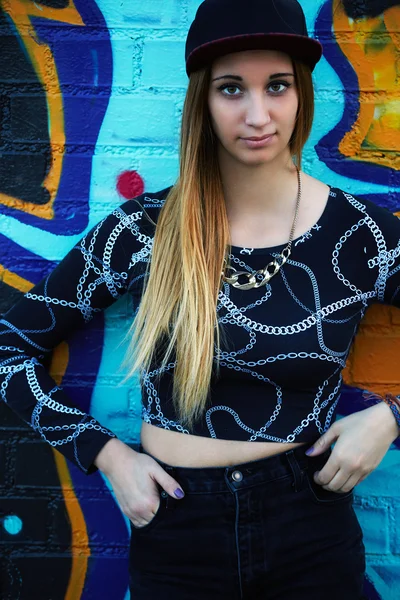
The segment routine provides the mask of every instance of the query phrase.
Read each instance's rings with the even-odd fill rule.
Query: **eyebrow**
[[[218,77],[212,80],[213,82],[222,79],[232,79],[238,81],[243,81],[243,78],[239,76],[230,74],[226,74]],[[277,78],[286,76],[290,76],[294,77],[294,73],[276,73],[271,75],[270,74],[269,80],[273,80]]]

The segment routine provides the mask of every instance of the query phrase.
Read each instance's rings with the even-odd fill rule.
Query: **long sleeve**
[[[390,238],[388,241],[388,246],[386,250],[387,254],[384,253],[382,262],[385,264],[385,259],[387,256],[387,261],[385,266],[383,275],[385,283],[384,300],[387,303],[400,308],[400,218],[393,216],[392,228]]]
[[[369,253],[368,268],[373,272],[377,270],[377,276],[375,288],[377,292],[377,301],[382,303],[400,307],[400,219],[386,208],[378,207],[374,207],[369,211],[373,218],[367,222],[367,224],[374,238],[374,251]]]
[[[137,263],[148,260],[153,239],[141,231],[139,226],[142,215],[139,199],[129,201],[117,208],[93,228],[69,252],[52,272],[19,300],[0,320],[0,389],[1,399],[46,441],[87,474],[97,471],[93,461],[100,450],[114,434],[76,406],[61,387],[57,385],[45,368],[53,349],[62,341],[67,339],[71,332],[89,322],[96,312],[104,310],[128,290]]]

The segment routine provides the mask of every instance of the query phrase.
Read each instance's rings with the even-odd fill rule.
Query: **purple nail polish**
[[[184,493],[180,488],[177,488],[174,493],[177,498],[179,499],[183,498],[185,494]]]
[[[314,452],[314,447],[309,448],[305,453],[308,457],[309,456]]]

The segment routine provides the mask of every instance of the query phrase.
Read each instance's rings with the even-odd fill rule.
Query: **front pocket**
[[[149,523],[144,526],[138,527],[134,526],[132,522],[130,522],[131,526],[131,532],[136,534],[142,532],[146,532],[146,533],[150,530],[161,521],[165,512],[168,498],[168,493],[167,495],[165,492],[160,494],[160,503],[156,513]]]
[[[345,502],[349,502],[353,500],[354,494],[352,489],[348,492],[344,493],[329,491],[325,489],[320,485],[315,482],[313,478],[314,472],[309,472],[307,469],[305,476],[311,496],[314,501],[319,504],[324,504],[328,505]]]

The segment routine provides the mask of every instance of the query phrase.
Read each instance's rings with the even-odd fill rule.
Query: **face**
[[[294,129],[298,105],[298,98],[292,61],[288,55],[277,51],[263,50],[253,50],[226,55],[215,61],[212,67],[211,80],[208,99],[208,103],[213,129],[220,143],[219,150],[225,158],[230,157],[245,164],[254,165],[270,162],[281,156],[290,159],[290,151],[288,145]],[[262,138],[268,136],[265,140],[255,141],[247,138]]]

